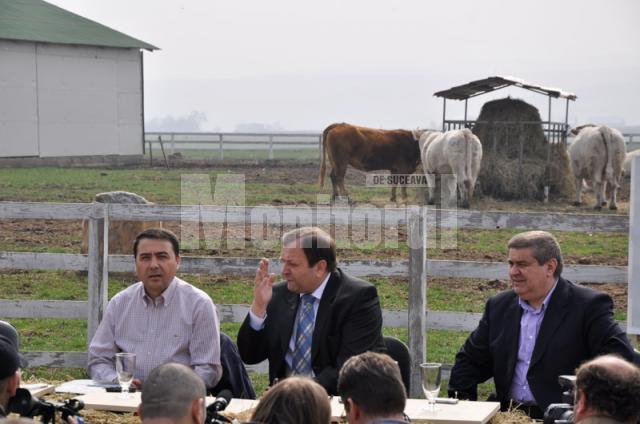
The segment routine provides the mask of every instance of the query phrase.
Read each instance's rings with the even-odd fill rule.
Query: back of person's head
[[[168,230],[160,228],[151,228],[141,232],[137,235],[133,245],[133,250],[134,258],[138,257],[137,256],[138,246],[143,239],[162,240],[170,242],[174,253],[177,256],[179,256],[179,241],[176,235],[172,232]]]
[[[4,336],[0,336],[0,407],[6,409],[9,399],[14,396],[20,382],[20,374],[18,371],[20,367],[20,358],[18,353],[12,342]]]
[[[295,247],[302,248],[309,266],[312,266],[321,260],[325,260],[327,264],[327,271],[332,272],[336,270],[337,264],[337,258],[335,241],[327,232],[317,227],[302,227],[286,232],[282,238],[282,245],[285,246],[295,242]]]
[[[19,362],[19,367],[23,369],[28,366],[28,362],[24,356],[20,352],[19,336],[17,331],[13,325],[6,321],[0,320],[0,336],[6,339],[14,348],[18,354]]]
[[[205,410],[205,403],[206,389],[203,381],[195,372],[185,365],[172,363],[159,366],[152,371],[142,386],[141,402],[138,413],[143,421],[161,418],[177,421],[189,416],[193,417],[192,422],[203,423],[206,415]]]
[[[533,257],[535,258],[540,266],[551,259],[556,259],[557,263],[556,269],[554,273],[554,277],[559,277],[563,269],[563,260],[560,246],[556,238],[550,232],[535,230],[537,231],[529,231],[517,234],[510,239],[507,245],[508,249],[516,249],[531,248]]]
[[[251,418],[252,423],[269,424],[329,424],[331,417],[331,408],[328,395],[324,388],[314,381],[306,377],[294,376],[285,379],[271,387],[261,398]]]
[[[587,362],[579,367],[576,376],[576,395],[577,399],[575,410],[577,418],[591,414],[608,416],[622,422],[637,422],[640,418],[640,369],[634,365],[615,355],[604,355]]]
[[[345,362],[339,373],[337,390],[343,401],[345,408],[350,408],[351,403],[355,403],[362,413],[371,418],[384,418],[403,414],[406,403],[406,392],[398,365],[388,355],[372,352],[366,352],[350,358]]]

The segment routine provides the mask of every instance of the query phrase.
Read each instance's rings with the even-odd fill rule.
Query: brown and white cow
[[[383,130],[356,126],[345,123],[337,123],[329,126],[323,131],[323,153],[321,161],[319,182],[320,188],[324,188],[324,178],[326,170],[326,161],[327,155],[331,166],[330,176],[333,189],[333,201],[339,195],[348,196],[344,183],[344,179],[348,164],[361,171],[388,170],[394,175],[413,174],[420,163],[420,152],[418,146],[418,139],[412,131],[400,129],[396,130]],[[391,188],[391,201],[396,201],[396,187]],[[407,199],[406,187],[402,187],[402,195],[405,203]]]
[[[622,134],[615,129],[604,126],[585,125],[571,130],[577,136],[568,149],[575,181],[577,199],[574,205],[581,206],[581,191],[583,183],[583,179],[589,182],[596,196],[595,209],[601,209],[602,205],[606,204],[605,197],[605,190],[609,192],[609,208],[613,210],[617,209],[616,196],[622,174],[626,148]]]
[[[425,131],[420,137],[419,142],[422,164],[427,179],[429,193],[428,204],[434,204],[435,180],[435,175],[447,176],[441,179],[443,187],[447,187],[449,205],[456,205],[456,185],[460,195],[460,205],[468,209],[479,173],[482,159],[482,145],[479,139],[467,128],[456,130],[451,130],[444,133],[437,131]]]

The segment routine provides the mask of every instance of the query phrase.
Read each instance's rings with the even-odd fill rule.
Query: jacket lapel
[[[536,341],[529,370],[542,358],[543,354],[554,334],[564,319],[567,312],[568,295],[567,293],[568,287],[566,281],[560,278],[547,306]]]
[[[297,309],[300,301],[300,296],[296,293],[291,292],[287,289],[284,301],[284,312],[282,315],[282,320],[280,323],[281,328],[288,331],[279,331],[276,333],[280,335],[280,344],[282,352],[286,354],[293,331],[295,323]]]
[[[327,326],[331,312],[331,308],[340,284],[340,278],[339,271],[335,271],[331,275],[320,300],[320,302],[315,322],[312,340],[312,348],[311,357],[312,363],[319,350],[320,340],[327,339],[324,335],[327,330]]]
[[[520,331],[520,323],[522,315],[522,309],[518,302],[518,298],[516,295],[510,306],[506,312],[504,317],[506,338],[508,340],[507,353],[507,361],[506,368],[507,380],[509,384],[512,380],[518,355]]]

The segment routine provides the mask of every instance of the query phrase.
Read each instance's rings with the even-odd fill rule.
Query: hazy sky
[[[447,1],[405,0],[310,1],[268,0],[193,0],[171,1],[133,0],[50,0],[54,4],[162,48],[144,55],[146,120],[168,116],[187,116],[193,111],[204,112],[208,119],[203,127],[231,130],[239,123],[256,122],[279,125],[286,129],[321,129],[335,120],[382,127],[412,127],[439,124],[442,118],[442,100],[432,95],[438,90],[493,75],[512,75],[535,83],[562,88],[577,94],[579,99],[570,105],[570,122],[606,121],[640,125],[640,2],[634,0],[540,0],[533,2],[490,0]],[[510,89],[469,100],[470,116],[474,116],[485,101],[510,94],[532,102],[546,116],[547,98],[519,89]],[[564,101],[553,101],[553,119],[564,119]],[[461,117],[462,103],[449,101],[447,106],[452,118]]]

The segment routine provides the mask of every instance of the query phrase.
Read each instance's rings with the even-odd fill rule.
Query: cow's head
[[[412,130],[411,131],[412,135],[415,141],[419,141],[422,134],[428,131],[432,131],[428,129],[417,128]]]

